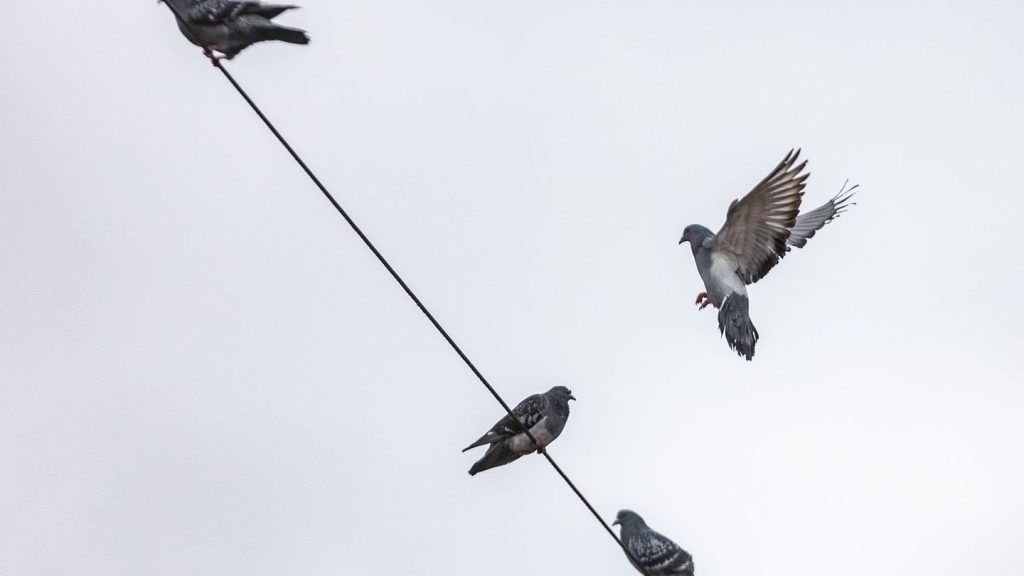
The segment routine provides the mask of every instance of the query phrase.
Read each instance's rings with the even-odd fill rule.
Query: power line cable
[[[216,68],[220,71],[252,109],[310,179],[363,242],[478,379],[514,421],[519,422],[511,408],[408,285],[347,212],[334,197],[315,174],[254,101],[224,66],[220,58],[207,49],[205,54]],[[545,449],[542,453],[550,464],[629,558],[636,560],[633,555],[568,476]],[[180,22],[191,29],[191,25],[183,19],[177,8],[170,1],[164,2]],[[520,423],[522,430],[537,447],[541,445],[527,428]]]

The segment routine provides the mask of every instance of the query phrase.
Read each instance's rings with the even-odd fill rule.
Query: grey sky
[[[281,22],[310,29],[311,46],[260,45],[229,66],[510,402],[561,383],[580,400],[552,453],[610,521],[619,508],[631,507],[693,554],[700,576],[1018,575],[1024,572],[1024,504],[1021,265],[1019,165],[1024,155],[1024,13],[1019,2],[507,2],[308,1]],[[499,408],[197,50],[181,37],[165,7],[139,2],[9,2],[0,49],[0,286],[0,573],[22,575],[495,575],[548,574],[629,575],[632,567],[542,458],[533,457],[469,478],[473,455],[458,452],[502,415]],[[809,158],[808,205],[819,205],[849,178],[862,185],[858,204],[751,289],[752,316],[762,336],[754,363],[739,360],[718,337],[714,313],[691,305],[701,286],[687,247],[676,246],[684,225],[697,221],[717,230],[730,200],[746,192],[795,145]]]

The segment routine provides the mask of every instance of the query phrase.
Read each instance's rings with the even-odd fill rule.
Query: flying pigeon
[[[716,235],[703,225],[693,224],[686,227],[679,243],[690,242],[696,265],[707,292],[698,293],[697,302],[702,310],[710,303],[719,309],[718,318],[719,328],[731,348],[749,361],[753,358],[759,335],[749,316],[749,303],[746,286],[763,278],[792,247],[803,248],[816,232],[846,210],[857,186],[847,189],[845,183],[839,194],[821,206],[803,214],[799,213],[805,182],[810,173],[802,174],[806,161],[794,166],[800,152],[791,150],[777,167],[745,196],[730,205],[725,223]]]
[[[563,386],[557,386],[542,394],[533,394],[514,407],[515,421],[511,416],[507,415],[499,421],[485,434],[462,451],[464,452],[486,444],[490,445],[484,456],[471,467],[468,474],[473,475],[479,472],[507,464],[535,450],[539,453],[543,453],[546,446],[556,439],[562,431],[569,415],[569,400],[575,400],[570,390]],[[524,431],[526,426],[538,443],[533,443]]]
[[[180,30],[189,41],[205,50],[209,56],[218,51],[230,60],[242,50],[254,43],[271,40],[278,40],[295,44],[309,44],[309,38],[305,31],[275,24],[271,20],[286,11],[298,7],[290,5],[263,4],[255,1],[215,0],[167,0],[179,16],[177,20]]]
[[[691,555],[666,537],[649,528],[642,518],[631,510],[620,510],[613,525],[620,525],[620,539],[633,556],[629,558],[631,564],[644,576],[666,576],[679,575],[694,576],[694,565]]]

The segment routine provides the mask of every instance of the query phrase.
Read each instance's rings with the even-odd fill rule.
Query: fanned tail
[[[755,348],[759,335],[749,316],[749,300],[747,296],[733,293],[726,298],[721,307],[718,314],[718,319],[720,331],[725,337],[730,347],[749,361],[754,357]]]

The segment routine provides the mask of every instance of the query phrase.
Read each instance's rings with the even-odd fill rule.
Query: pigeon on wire
[[[309,44],[309,37],[305,31],[276,24],[271,20],[286,11],[298,7],[291,5],[264,4],[256,1],[215,0],[159,0],[168,2],[174,9],[180,31],[192,43],[203,48],[207,55],[213,57],[214,53],[220,53],[230,60],[242,50],[257,42],[277,40],[295,44]]]
[[[515,419],[507,415],[499,421],[485,434],[462,451],[464,452],[489,443],[489,448],[482,458],[473,465],[469,471],[469,475],[507,464],[534,451],[542,454],[546,446],[556,439],[562,431],[569,415],[569,400],[576,400],[570,390],[563,386],[557,386],[542,394],[534,394],[519,403],[514,409]],[[523,430],[527,428],[536,440],[535,445]]]
[[[620,525],[620,537],[623,544],[631,553],[630,562],[644,576],[676,576],[681,575],[694,576],[694,564],[691,556],[671,540],[649,528],[642,518],[631,510],[620,510],[613,525]]]
[[[808,173],[802,174],[807,160],[795,166],[800,150],[791,150],[779,165],[744,197],[733,201],[728,210],[726,222],[716,235],[703,225],[693,224],[686,227],[679,243],[690,242],[697,269],[707,290],[698,294],[696,303],[703,309],[710,303],[719,309],[718,318],[719,328],[731,348],[749,361],[754,355],[759,335],[749,316],[749,303],[746,286],[763,278],[792,247],[803,248],[816,232],[846,210],[857,186],[846,188],[845,183],[839,194],[818,208],[801,214],[799,210]]]

